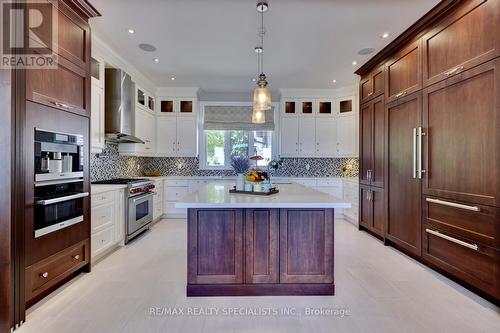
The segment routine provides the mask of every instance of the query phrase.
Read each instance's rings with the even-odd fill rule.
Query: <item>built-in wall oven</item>
[[[84,221],[84,198],[89,196],[89,192],[84,192],[83,185],[83,135],[56,132],[35,128],[35,176],[35,196],[34,200],[35,212],[35,238],[41,237],[45,235]]]

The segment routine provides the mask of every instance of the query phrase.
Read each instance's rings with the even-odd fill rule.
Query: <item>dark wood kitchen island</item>
[[[327,194],[296,184],[279,184],[280,193],[270,196],[258,196],[227,193],[234,183],[226,181],[218,181],[210,183],[195,193],[189,195],[176,204],[176,208],[188,208],[187,296],[240,296],[279,295],[334,295],[334,208],[349,208],[350,204]]]

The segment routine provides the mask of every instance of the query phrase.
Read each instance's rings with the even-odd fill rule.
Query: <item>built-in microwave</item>
[[[40,182],[35,184],[35,238],[41,237],[45,235],[84,221],[84,198],[89,196],[89,193],[83,191],[83,180],[68,180],[63,183],[56,184]]]

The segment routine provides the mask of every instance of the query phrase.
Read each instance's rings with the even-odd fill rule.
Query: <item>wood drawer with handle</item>
[[[31,101],[49,106],[55,108],[75,113],[89,117],[90,115],[90,78],[84,70],[64,59],[60,58],[56,69],[31,69],[26,72],[26,98]]]
[[[450,273],[461,280],[493,296],[500,300],[500,251],[490,247],[476,243],[470,240],[444,231],[428,224],[424,224],[423,231],[423,239],[422,250],[423,258],[438,267]]]
[[[452,233],[495,248],[500,248],[500,228],[497,226],[500,225],[500,209],[495,207],[475,204],[471,204],[433,197],[425,197],[423,202],[424,204],[424,218],[427,223],[436,226],[441,230]]]
[[[85,241],[64,250],[26,268],[26,282],[25,286],[26,300],[30,300],[68,276],[85,265],[89,262],[89,241],[85,239]]]

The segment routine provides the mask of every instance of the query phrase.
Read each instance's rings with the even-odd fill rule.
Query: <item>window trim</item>
[[[224,166],[211,166],[207,165],[206,137],[206,133],[203,128],[204,112],[206,106],[252,106],[252,102],[203,102],[199,104],[198,121],[198,136],[199,158],[199,170],[231,170],[230,161],[229,159],[225,159]],[[272,136],[272,157],[279,151],[278,147],[279,141],[279,109],[280,103],[271,103],[275,109],[274,115],[275,129]],[[225,131],[224,143],[225,145],[225,157],[230,156],[230,138],[230,131]],[[249,147],[253,147],[254,141],[253,136],[249,136]]]

